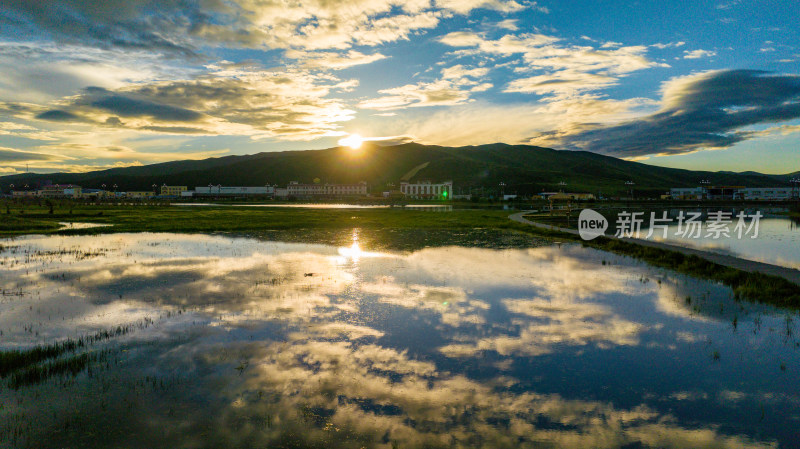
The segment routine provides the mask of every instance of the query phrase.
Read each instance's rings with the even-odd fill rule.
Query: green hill
[[[373,191],[384,190],[405,179],[453,180],[455,193],[482,188],[496,189],[500,182],[506,183],[505,192],[522,194],[559,189],[559,182],[565,182],[567,191],[582,191],[610,195],[627,191],[625,181],[633,181],[638,194],[660,194],[672,187],[695,186],[703,178],[717,185],[786,186],[790,175],[766,175],[757,173],[709,172],[664,168],[587,152],[555,150],[525,145],[492,144],[462,147],[427,146],[415,143],[394,146],[365,145],[357,151],[341,147],[309,151],[268,152],[243,156],[231,156],[195,161],[178,161],[151,165],[80,173],[20,174],[0,177],[0,188],[7,192],[10,185],[40,185],[48,182],[80,185],[86,188],[99,188],[102,184],[118,186],[118,190],[150,190],[153,184],[187,185],[191,188],[213,184],[232,186],[284,185],[291,181],[311,182],[316,178],[328,183],[353,183],[366,180]]]

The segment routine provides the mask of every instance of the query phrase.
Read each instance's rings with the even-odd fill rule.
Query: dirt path
[[[740,258],[733,256],[721,254],[654,241],[632,238],[626,238],[620,239],[614,236],[605,236],[611,239],[616,239],[645,246],[673,251],[688,255],[694,255],[718,264],[748,272],[757,272],[783,278],[800,286],[800,270]],[[509,216],[511,220],[539,228],[563,232],[579,236],[578,230],[564,228],[535,222],[527,219],[523,216],[532,212],[527,211],[514,214]]]

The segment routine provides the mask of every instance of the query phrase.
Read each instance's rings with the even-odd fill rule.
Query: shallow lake
[[[787,209],[775,208],[748,209],[726,208],[720,209],[730,214],[731,219],[726,225],[727,233],[715,234],[709,231],[709,212],[717,211],[717,208],[686,208],[678,209],[660,210],[653,212],[658,220],[665,211],[668,218],[666,239],[661,228],[654,229],[653,235],[649,235],[647,228],[650,222],[650,211],[644,211],[638,218],[643,220],[640,238],[652,240],[660,240],[679,245],[766,263],[793,268],[800,269],[800,220],[784,215],[780,215],[775,212]],[[678,217],[683,210],[686,221],[691,213],[701,213],[697,220],[702,223],[699,235],[692,232],[687,233],[687,226],[679,226]],[[757,226],[750,229],[753,219],[747,218],[744,222],[747,229],[743,228],[741,238],[735,229],[738,222],[736,215],[740,212],[744,212],[748,218],[757,212],[762,214]],[[623,208],[612,210],[600,210],[610,223],[606,235],[615,235],[617,221]]]
[[[0,347],[3,351],[0,388],[0,447],[186,447],[399,448],[446,447],[691,448],[798,447],[800,440],[800,345],[797,313],[734,299],[728,288],[574,244],[512,249],[442,246],[401,251],[375,250],[353,229],[342,246],[268,241],[254,238],[195,234],[113,234],[93,236],[31,236],[0,241]],[[28,363],[9,363],[12,349],[28,356]],[[51,353],[29,351],[36,345],[52,348]]]
[[[752,238],[753,233],[739,238],[733,231],[729,237],[714,238],[705,232],[700,238],[690,238],[679,235],[677,225],[668,226],[668,236],[667,241],[685,246],[693,247],[719,253],[734,255],[745,259],[759,261],[792,268],[800,269],[800,228],[796,219],[777,216],[767,216],[759,220],[757,237]]]

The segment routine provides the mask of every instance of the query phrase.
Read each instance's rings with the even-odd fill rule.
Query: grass
[[[795,308],[800,308],[800,286],[782,278],[754,272],[747,272],[718,264],[694,255],[686,255],[678,252],[657,248],[647,247],[632,243],[602,237],[584,243],[584,245],[607,251],[640,259],[652,265],[662,267],[693,276],[719,282],[732,288],[737,298],[744,298],[782,307]]]
[[[57,203],[51,214],[48,206],[25,206],[24,214],[12,205],[1,221],[0,236],[7,236],[32,233],[89,234],[120,232],[217,232],[258,234],[277,239],[342,243],[328,239],[342,238],[342,231],[357,228],[374,239],[375,247],[406,249],[432,245],[444,235],[459,235],[454,244],[481,245],[503,233],[546,239],[581,242],[587,246],[639,259],[651,264],[694,276],[720,282],[731,287],[737,296],[784,307],[800,308],[800,287],[782,278],[756,273],[750,273],[720,265],[696,256],[604,238],[583,242],[572,234],[541,229],[508,220],[509,211],[499,210],[456,210],[449,212],[406,210],[399,208],[365,209],[319,209],[217,206],[207,207],[157,206],[72,205],[61,207]],[[88,222],[110,224],[114,226],[86,229],[59,230],[58,221]],[[552,224],[563,226],[564,217],[552,217]]]
[[[420,229],[424,228],[453,229],[488,228],[528,231],[528,226],[508,221],[508,212],[500,210],[460,210],[444,213],[396,208],[374,209],[326,209],[235,207],[226,206],[212,207],[83,205],[74,207],[71,214],[56,207],[53,214],[48,213],[48,207],[26,206],[23,215],[12,207],[11,214],[3,214],[0,226],[0,236],[8,236],[33,233],[86,234],[117,232],[240,232],[301,229],[351,229],[355,227],[369,229]],[[58,231],[63,221],[113,224],[113,227]]]

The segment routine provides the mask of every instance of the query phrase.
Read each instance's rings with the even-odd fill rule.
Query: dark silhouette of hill
[[[286,185],[289,181],[335,183],[354,183],[365,180],[373,191],[387,190],[405,177],[413,180],[453,180],[455,193],[472,189],[487,188],[496,191],[501,182],[506,184],[505,193],[531,193],[554,190],[583,191],[608,195],[628,191],[625,181],[633,181],[636,192],[655,194],[663,192],[671,187],[697,186],[700,180],[707,179],[716,185],[787,186],[792,175],[768,175],[752,172],[743,173],[696,171],[659,167],[583,151],[562,151],[527,145],[510,145],[499,143],[476,146],[448,147],[409,143],[393,146],[365,144],[358,151],[345,147],[306,151],[267,152],[250,155],[181,161],[81,173],[17,174],[0,178],[0,187],[6,192],[12,182],[18,188],[26,183],[32,186],[47,183],[74,184],[89,188],[117,185],[118,190],[151,190],[153,184],[187,185],[191,188],[210,184],[232,186]],[[565,182],[567,187],[560,187],[559,182]]]

